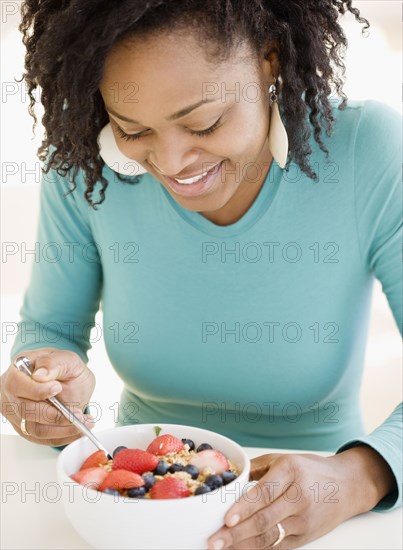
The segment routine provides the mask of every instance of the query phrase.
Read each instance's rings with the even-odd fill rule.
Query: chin
[[[213,197],[207,197],[207,196],[203,198],[199,197],[194,199],[188,199],[177,201],[185,208],[192,211],[196,211],[202,213],[211,213],[216,211],[220,209],[226,205],[230,198],[226,198],[219,200]]]

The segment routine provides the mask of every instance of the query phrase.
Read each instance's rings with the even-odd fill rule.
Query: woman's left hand
[[[256,484],[250,487],[225,515],[225,525],[208,539],[208,548],[217,550],[224,548],[252,550],[252,549],[270,549],[279,537],[280,531],[276,524],[280,523],[286,533],[283,540],[275,546],[277,550],[297,548],[325,534],[350,517],[372,509],[387,492],[393,489],[389,467],[379,454],[369,447],[360,446],[330,457],[323,457],[312,454],[270,454],[259,456],[251,461],[250,480],[259,480]],[[374,475],[384,472],[384,485],[374,483]],[[376,472],[368,470],[367,466],[381,469]]]

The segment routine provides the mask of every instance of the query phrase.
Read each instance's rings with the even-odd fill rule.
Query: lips
[[[183,179],[175,178],[170,178],[173,179],[178,183],[184,185],[190,185],[196,183],[200,181],[204,178],[208,177],[209,173],[215,170],[215,168],[221,163],[218,163],[211,168],[205,171],[198,175]]]
[[[224,161],[220,162],[207,171],[192,178],[188,178],[189,183],[180,183],[187,180],[185,179],[181,180],[177,180],[166,176],[166,179],[169,186],[175,193],[184,197],[192,197],[199,196],[209,191],[219,179],[218,176]],[[195,178],[195,183],[190,181]]]

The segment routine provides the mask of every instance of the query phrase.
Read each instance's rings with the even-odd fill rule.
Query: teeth
[[[176,179],[177,182],[181,184],[188,185],[192,184],[198,181],[207,175],[208,171],[207,171],[202,174],[195,177],[181,180],[180,179]]]
[[[200,175],[196,176],[192,178],[184,179],[176,179],[174,180],[181,184],[188,185],[192,184],[200,180],[204,177],[211,171],[216,167],[214,167],[207,170]]]

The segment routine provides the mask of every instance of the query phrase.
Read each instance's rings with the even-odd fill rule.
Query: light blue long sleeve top
[[[199,213],[182,208],[153,176],[147,173],[135,184],[122,183],[107,165],[103,173],[109,182],[104,203],[95,211],[85,202],[83,173],[78,173],[76,190],[65,198],[71,183],[51,169],[41,183],[41,210],[37,237],[42,256],[35,262],[21,310],[21,321],[11,354],[47,346],[74,351],[87,361],[90,330],[99,307],[103,312],[103,327],[97,327],[97,335],[103,337],[111,364],[124,383],[117,423],[121,424],[145,422],[190,424],[219,432],[247,446],[338,451],[362,443],[372,446],[389,464],[396,479],[396,491],[376,506],[378,511],[400,506],[402,477],[402,406],[391,403],[391,415],[372,434],[365,434],[359,404],[372,290],[375,277],[380,281],[400,331],[402,325],[401,202],[401,115],[377,101],[351,101],[344,112],[334,108],[335,124],[333,136],[323,138],[330,152],[328,160],[312,138],[310,163],[319,176],[317,183],[305,176],[294,162],[287,173],[274,161],[254,203],[241,219],[228,226],[217,226]],[[100,184],[93,196],[97,200]]]

